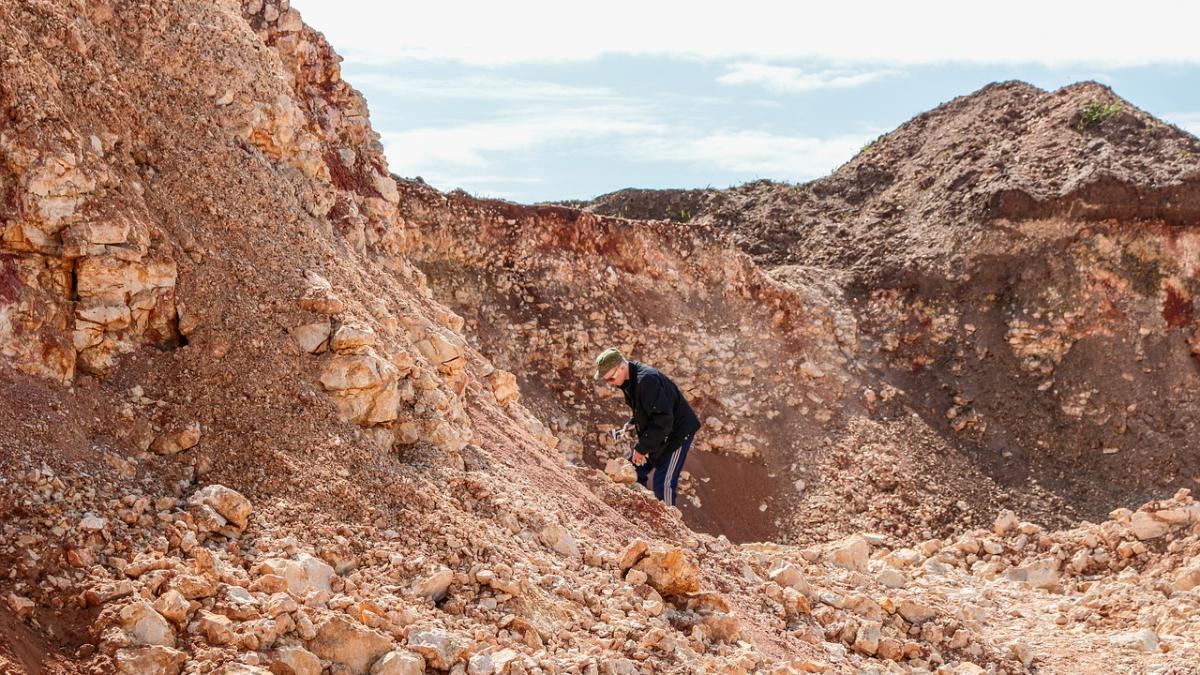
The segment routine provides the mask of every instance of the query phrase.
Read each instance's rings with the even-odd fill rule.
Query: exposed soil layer
[[[987,433],[1080,435],[1083,423],[1141,441],[1186,430],[1194,245],[1178,225],[1080,224],[1055,211],[1002,226],[1037,247],[1062,239],[1070,252],[1040,265],[982,267],[970,279],[935,275],[929,265],[893,265],[881,284],[840,266],[765,268],[702,226],[610,218],[574,209],[480,201],[392,179],[362,97],[340,78],[339,57],[285,0],[193,0],[62,3],[0,0],[0,516],[0,673],[207,675],[438,673],[912,673],[1131,672],[1190,673],[1200,658],[1200,504],[1185,491],[1164,493],[1180,476],[1129,481],[1126,493],[1168,497],[1058,531],[1022,519],[1005,505],[1049,524],[1077,519],[1060,494],[1088,496],[1070,476],[1042,478],[1034,472],[1080,467],[1023,442],[1016,468]],[[589,362],[597,347],[614,342],[677,376],[706,418],[682,513],[621,480],[620,449],[601,440],[620,403],[592,385]],[[986,396],[993,367],[1041,390],[1041,417]],[[1123,378],[1137,401],[1084,390],[1094,370]],[[931,379],[963,377],[951,416]],[[1111,350],[1143,358],[1139,373],[1101,363]],[[1001,238],[977,246],[991,257],[1015,250]],[[1149,397],[1176,403],[1183,412],[1149,413]],[[995,357],[973,351],[972,333],[986,333]],[[613,476],[586,464],[614,458]],[[1114,455],[1146,468],[1123,444]]]
[[[925,404],[880,378],[861,348],[859,330],[842,290],[833,282],[796,270],[771,278],[744,256],[695,235],[684,225],[596,217],[556,207],[528,208],[453,194],[446,198],[416,183],[403,183],[402,211],[415,241],[412,257],[427,274],[436,296],[464,317],[470,341],[497,363],[512,370],[570,459],[600,468],[629,452],[627,446],[611,444],[605,433],[629,414],[620,397],[593,384],[593,359],[605,346],[618,345],[630,356],[661,368],[677,380],[705,424],[689,456],[680,507],[691,526],[738,541],[823,541],[863,529],[885,530],[915,542],[988,521],[998,505],[1022,505],[1050,524],[1070,523],[1075,513],[1019,471],[1004,487],[981,457],[964,452],[941,418],[913,421]]]
[[[878,378],[905,392],[907,401],[940,435],[972,457],[985,474],[1009,489],[1036,481],[1078,517],[1098,519],[1114,507],[1196,484],[1200,448],[1191,431],[1197,424],[1194,298],[1196,289],[1196,225],[1200,223],[1200,141],[1134,107],[1100,84],[1082,83],[1049,93],[1012,81],[991,85],[915,118],[871,144],[830,176],[799,186],[759,181],[726,191],[624,191],[598,198],[588,210],[629,215],[686,214],[689,225],[743,249],[779,279],[795,266],[839,280],[866,348],[864,363]]]

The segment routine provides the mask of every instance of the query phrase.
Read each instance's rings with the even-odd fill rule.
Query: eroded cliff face
[[[1076,515],[1096,520],[1113,508],[1195,485],[1193,470],[1200,448],[1185,430],[1194,426],[1199,409],[1192,395],[1198,372],[1194,355],[1195,235],[1200,149],[1195,138],[1144,113],[1098,85],[1085,83],[1049,93],[1014,84],[993,86],[919,118],[880,141],[838,173],[848,176],[891,164],[898,179],[864,204],[893,203],[899,207],[887,218],[904,223],[900,246],[939,247],[944,258],[884,256],[878,270],[855,272],[854,305],[873,362],[897,386],[913,394],[913,406],[936,428],[977,457],[988,473],[1007,486],[1035,481],[1064,500]],[[920,145],[913,159],[932,170],[918,183],[911,162],[897,161],[897,153],[922,139],[946,151],[943,161],[930,163],[930,148]],[[1101,102],[1111,114],[1098,118],[1093,113]],[[906,223],[918,209],[924,224]],[[848,229],[865,233],[861,220]]]
[[[1187,430],[1195,426],[1200,409],[1193,394],[1197,380],[1193,313],[1195,235],[1186,228],[1150,223],[1065,221],[1056,219],[1024,221],[980,243],[971,266],[956,278],[921,288],[902,283],[868,292],[859,303],[865,340],[876,349],[876,365],[891,372],[896,385],[914,393],[927,420],[976,454],[992,474],[1011,482],[1035,480],[1067,501],[1078,515],[1093,519],[1115,507],[1195,485],[1195,466],[1200,448]],[[940,324],[939,330],[922,329],[922,322]]]
[[[365,101],[339,77],[338,59],[320,36],[303,26],[294,10],[260,3],[157,7],[95,3],[72,15],[36,5],[10,9],[4,96],[5,196],[12,208],[4,219],[4,356],[18,371],[71,384],[79,374],[107,377],[120,357],[142,350],[169,351],[188,343],[223,358],[233,343],[258,329],[249,318],[267,308],[252,301],[291,302],[290,315],[279,321],[306,353],[321,353],[319,384],[335,398],[342,416],[375,431],[385,445],[401,414],[428,393],[441,400],[424,404],[457,421],[464,417],[451,401],[461,392],[462,344],[450,334],[456,320],[444,312],[404,317],[406,303],[373,298],[343,301],[326,275],[340,284],[356,282],[324,267],[322,260],[364,254],[362,268],[347,267],[357,280],[386,277],[408,287],[415,273],[398,255],[405,236],[396,219],[397,192],[367,119]],[[446,448],[461,449],[465,439],[447,428],[436,431]],[[242,346],[262,349],[261,339],[249,338]]]
[[[727,191],[625,191],[599,198],[588,210],[631,215],[664,213],[748,253],[771,276],[786,283],[818,275],[837,280],[859,335],[860,365],[901,394],[898,399],[938,436],[967,455],[979,471],[1013,494],[1034,488],[1055,498],[1029,507],[1047,523],[1101,517],[1111,509],[1195,485],[1193,466],[1200,450],[1187,430],[1196,425],[1195,293],[1194,232],[1200,195],[1200,142],[1138,109],[1098,84],[1084,83],[1049,92],[1016,82],[992,85],[919,116],[879,139],[830,176],[795,187],[760,181]]]
[[[600,468],[619,464],[629,448],[612,442],[606,432],[626,419],[628,410],[618,395],[591,380],[595,355],[609,345],[664,370],[678,382],[705,424],[689,457],[683,490],[685,519],[695,527],[739,541],[819,541],[865,529],[890,531],[914,541],[957,530],[963,517],[983,524],[1010,497],[954,446],[945,442],[896,397],[900,392],[865,367],[856,318],[838,279],[798,270],[774,276],[764,273],[749,257],[677,224],[597,216],[561,207],[522,207],[455,194],[446,198],[415,183],[402,183],[402,216],[410,225],[411,259],[427,273],[435,294],[466,319],[468,340],[515,374],[524,394],[545,419],[568,460]],[[1022,502],[1048,501],[1044,493],[1027,489]],[[958,507],[964,499],[980,509]]]
[[[0,670],[54,673],[285,673],[982,672],[1068,672],[1080,666],[1179,669],[1196,662],[1197,504],[1185,493],[1070,530],[1049,531],[992,505],[1005,493],[909,409],[900,392],[863,367],[862,324],[837,277],[762,269],[716,240],[660,223],[635,223],[567,210],[481,202],[392,181],[361,97],[338,74],[338,58],[284,1],[0,2],[0,204]],[[699,453],[698,469],[802,479],[814,473],[811,489],[767,504],[772,525],[827,519],[811,546],[737,543],[691,530],[689,523],[741,528],[737,512],[673,511],[644,492],[570,460],[616,455],[595,436],[615,406],[585,384],[592,346],[611,340],[645,351],[685,347],[680,376],[699,388],[715,455]],[[834,439],[810,457],[783,443],[810,435]],[[705,489],[699,472],[692,479],[701,508],[737,495]],[[853,533],[861,523],[896,527],[883,533]],[[784,519],[783,503],[812,507]]]

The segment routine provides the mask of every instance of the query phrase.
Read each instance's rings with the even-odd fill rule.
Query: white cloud
[[[420,176],[442,190],[460,187],[476,193],[515,199],[520,186],[551,183],[545,178],[508,176],[493,172],[516,157],[535,157],[549,145],[570,148],[598,137],[612,139],[610,154],[623,160],[649,164],[674,163],[713,173],[728,172],[787,180],[806,180],[826,174],[850,158],[882,131],[878,129],[826,138],[784,135],[760,131],[727,130],[712,132],[657,121],[645,111],[616,104],[549,113],[512,116],[486,122],[381,133],[392,172],[406,176]]]
[[[1176,125],[1194,135],[1200,136],[1200,112],[1176,112],[1163,115],[1165,120]]]
[[[392,171],[402,175],[416,175],[428,170],[443,171],[449,168],[482,168],[491,165],[489,154],[521,151],[552,143],[563,143],[571,139],[653,133],[662,132],[665,126],[617,106],[607,107],[599,106],[592,109],[542,115],[533,114],[485,122],[443,127],[429,127],[381,134]]]
[[[639,140],[628,149],[642,161],[671,161],[711,167],[781,180],[805,180],[824,175],[851,158],[868,142],[878,136],[878,132],[824,138],[780,135],[759,131],[723,131],[696,137],[678,136]]]
[[[543,183],[542,179],[532,178],[517,178],[490,176],[457,175],[452,173],[426,172],[420,176],[428,184],[436,188],[447,192],[455,189],[462,189],[475,196],[489,198],[505,199],[512,201],[522,201],[522,195],[521,188],[526,188],[530,185]],[[508,190],[501,186],[512,186]]]
[[[326,33],[338,51],[351,60],[385,64],[410,59],[443,59],[478,64],[580,61],[608,53],[777,62],[792,59],[819,59],[840,64],[904,64],[965,63],[1124,66],[1158,64],[1200,63],[1194,28],[1200,24],[1200,3],[1165,0],[1142,0],[1133,11],[1109,11],[1103,3],[1049,2],[1042,0],[1010,0],[1004,3],[937,0],[906,2],[884,0],[832,3],[781,3],[774,0],[745,0],[735,5],[676,0],[609,0],[600,11],[592,4],[542,0],[399,3],[389,0],[292,0],[309,24]]]
[[[798,68],[758,63],[743,62],[731,65],[727,71],[716,79],[720,82],[729,85],[760,85],[779,92],[794,93],[831,88],[848,88],[860,86],[891,74],[891,71],[883,70],[860,72],[833,70],[808,71]]]
[[[565,100],[578,101],[585,99],[605,99],[615,94],[606,87],[565,85],[560,83],[525,79],[480,76],[433,78],[407,77],[376,73],[355,73],[352,84],[363,91],[384,92],[400,95],[413,99],[475,99],[532,102],[545,102]]]
[[[500,175],[488,175],[468,175],[458,178],[465,184],[470,184],[474,185],[483,184],[509,184],[520,185],[543,184],[547,181],[543,178]]]

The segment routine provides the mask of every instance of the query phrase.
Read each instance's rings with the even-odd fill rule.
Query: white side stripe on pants
[[[674,452],[668,465],[668,470],[664,478],[664,503],[669,506],[674,506],[675,495],[672,485],[679,457],[683,450],[682,446]]]

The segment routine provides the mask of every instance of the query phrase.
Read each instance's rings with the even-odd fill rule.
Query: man
[[[629,421],[636,430],[638,440],[630,458],[637,470],[638,482],[646,486],[651,471],[654,471],[653,490],[656,497],[671,507],[675,505],[678,480],[695,434],[702,427],[699,419],[675,383],[661,372],[645,364],[625,359],[616,348],[608,348],[596,358],[596,380],[602,379],[610,386],[620,388],[633,413]]]

